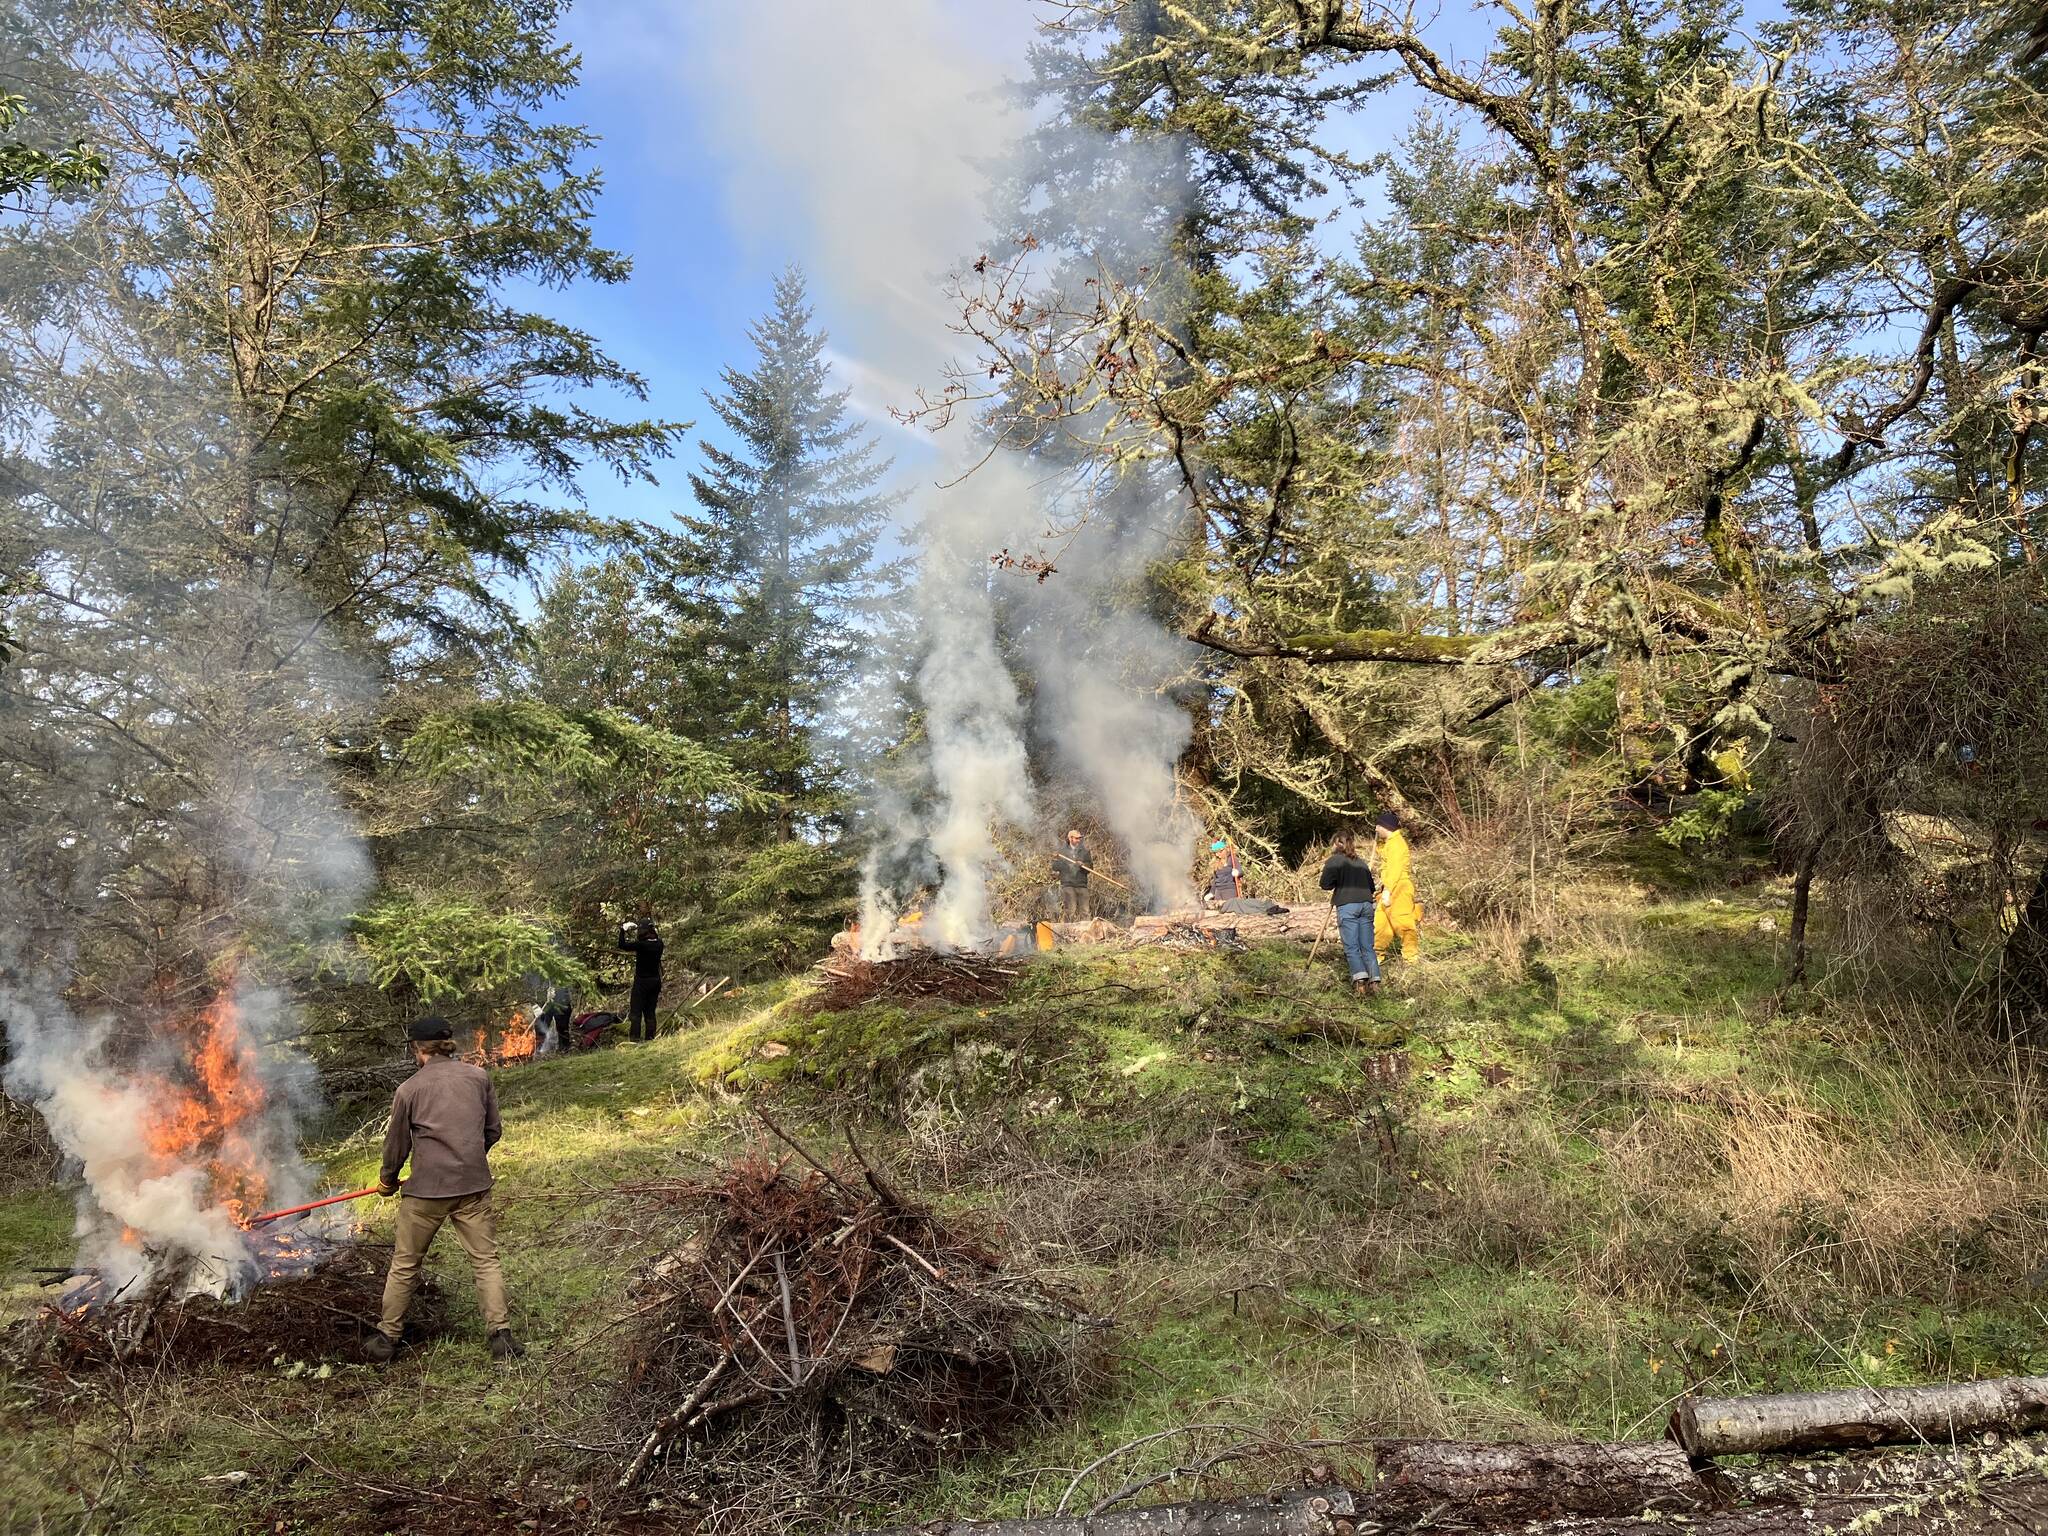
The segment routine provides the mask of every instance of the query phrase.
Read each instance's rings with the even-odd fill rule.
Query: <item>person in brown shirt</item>
[[[392,1258],[383,1293],[379,1330],[366,1344],[367,1357],[380,1364],[393,1358],[402,1335],[404,1318],[430,1244],[443,1223],[451,1224],[471,1262],[492,1356],[503,1361],[525,1353],[513,1334],[494,1235],[488,1150],[501,1138],[501,1124],[492,1083],[484,1069],[455,1059],[451,1026],[438,1016],[416,1020],[408,1032],[419,1067],[395,1092],[380,1174],[379,1193],[387,1197],[401,1193],[400,1172],[410,1157],[412,1174],[403,1183]]]

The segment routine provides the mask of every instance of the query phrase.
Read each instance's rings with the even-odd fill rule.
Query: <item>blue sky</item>
[[[569,11],[565,33],[584,59],[580,85],[557,114],[596,133],[605,186],[594,216],[598,240],[632,258],[633,276],[621,286],[587,285],[534,297],[546,311],[593,334],[617,360],[646,378],[648,403],[609,402],[613,409],[695,422],[687,447],[660,469],[661,486],[625,485],[595,473],[585,483],[594,506],[614,515],[659,521],[689,499],[688,472],[696,464],[698,436],[723,437],[704,397],[724,367],[751,363],[748,325],[768,306],[774,274],[793,261],[812,274],[814,304],[827,331],[842,336],[846,294],[835,291],[828,260],[802,207],[785,206],[755,168],[728,153],[718,121],[721,106],[691,73],[688,60],[707,12],[731,10],[731,0],[688,7],[669,0],[588,0]],[[992,79],[1021,71],[1029,26],[1026,0],[937,0],[958,26],[952,42],[978,52]],[[918,446],[883,420],[877,423],[899,460],[919,458]],[[857,0],[877,19],[904,8],[894,0]],[[1002,26],[982,25],[978,17],[1005,12]],[[883,402],[868,400],[872,418]]]
[[[910,480],[929,479],[934,454],[883,415],[912,379],[933,384],[947,349],[935,276],[974,242],[973,181],[961,164],[1001,136],[982,92],[1020,74],[1038,7],[1026,0],[589,0],[569,11],[565,35],[584,57],[581,83],[558,114],[593,130],[606,184],[594,217],[599,240],[633,259],[630,281],[535,296],[545,310],[588,331],[650,385],[646,407],[605,401],[611,409],[696,421],[686,448],[661,468],[661,486],[625,486],[594,474],[585,484],[594,506],[611,515],[659,521],[687,502],[698,435],[719,435],[703,396],[725,366],[750,362],[746,326],[766,305],[774,273],[793,260],[808,271],[820,320],[832,335],[859,403]],[[1387,147],[1406,127],[1416,104],[1412,93],[1392,92],[1348,128],[1344,147],[1364,153]],[[1470,58],[1490,31],[1488,19],[1458,7],[1427,26],[1433,45]]]

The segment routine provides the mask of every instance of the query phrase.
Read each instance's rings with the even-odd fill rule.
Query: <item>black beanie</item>
[[[424,1042],[453,1039],[453,1034],[451,1025],[441,1016],[426,1016],[415,1020],[408,1028],[408,1039],[414,1042]]]
[[[1375,822],[1375,827],[1391,832],[1399,830],[1400,822],[1398,812],[1393,809],[1388,809],[1381,812]]]

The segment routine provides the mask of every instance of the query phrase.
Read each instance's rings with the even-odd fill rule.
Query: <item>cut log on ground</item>
[[[1783,1394],[1731,1399],[1689,1397],[1680,1403],[1670,1422],[1670,1434],[1696,1462],[1726,1455],[1923,1443],[1939,1448],[1990,1430],[2013,1434],[2048,1429],[2048,1376],[1914,1387]]]
[[[1055,921],[1047,924],[1061,948],[1101,945],[1118,942],[1126,937],[1125,931],[1112,921],[1101,917],[1080,921]]]
[[[1311,947],[1322,930],[1328,909],[1324,903],[1288,906],[1281,913],[1269,915],[1194,908],[1173,913],[1141,915],[1133,919],[1131,937],[1143,942],[1191,930],[1206,934],[1233,932],[1242,942],[1291,941]]]
[[[1378,1454],[1379,1479],[1374,1492],[1375,1518],[1411,1521],[1447,1507],[1463,1519],[1477,1518],[1488,1524],[1503,1525],[1568,1516],[1615,1516],[1699,1510],[1711,1503],[1710,1494],[1679,1447],[1668,1444],[1497,1444],[1439,1441],[1388,1443]]]

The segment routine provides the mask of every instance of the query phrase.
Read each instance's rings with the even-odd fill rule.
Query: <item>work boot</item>
[[[522,1358],[526,1352],[523,1345],[514,1337],[510,1328],[495,1330],[488,1336],[487,1347],[492,1358],[501,1361]]]
[[[372,1334],[364,1344],[363,1351],[365,1359],[371,1363],[382,1365],[391,1362],[397,1351],[396,1343],[381,1332]]]
[[[1352,982],[1352,991],[1354,996],[1363,997],[1368,995],[1368,982],[1364,979],[1354,978]]]

